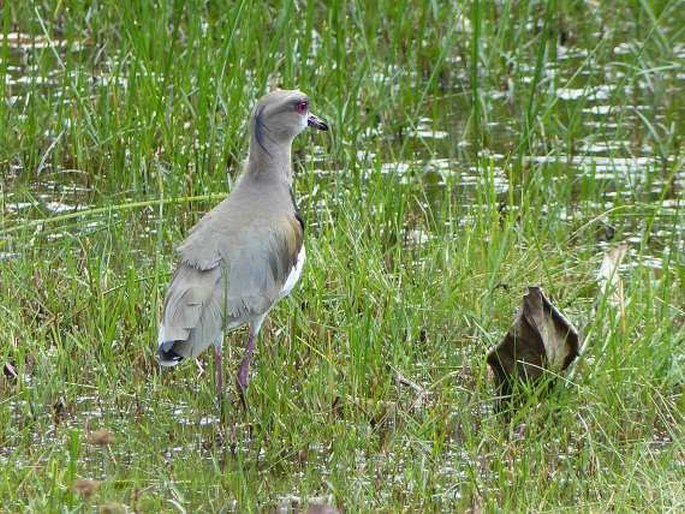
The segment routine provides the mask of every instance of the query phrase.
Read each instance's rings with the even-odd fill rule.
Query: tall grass
[[[624,6],[558,2],[394,2],[284,2],[279,6],[193,2],[4,2],[0,69],[6,100],[0,103],[0,213],[0,363],[11,363],[20,377],[0,376],[0,496],[6,511],[91,510],[108,502],[141,512],[256,511],[321,497],[347,511],[682,510],[685,282],[682,155],[683,117],[681,86],[684,15],[677,2],[645,1]],[[298,290],[271,313],[259,341],[247,412],[231,408],[227,425],[217,423],[210,355],[166,373],[153,360],[159,304],[175,258],[173,249],[198,218],[230,188],[246,152],[246,116],[257,97],[277,84],[309,92],[313,110],[331,122],[330,135],[305,134],[296,141],[296,190],[307,225],[308,267]],[[484,352],[506,332],[526,285],[539,282],[587,337],[587,348],[570,382],[542,402],[530,401],[510,423],[497,417]],[[611,234],[632,244],[627,267],[622,270],[626,299],[624,317],[600,296],[594,275]],[[242,354],[243,332],[225,338],[232,373]],[[423,118],[449,135],[443,139],[415,138]],[[78,478],[102,481],[91,497],[73,489]],[[91,436],[96,428],[112,432],[115,441],[102,447]],[[82,209],[56,213],[52,201]],[[12,33],[19,31],[26,46],[17,49]],[[592,145],[605,147],[594,166]]]

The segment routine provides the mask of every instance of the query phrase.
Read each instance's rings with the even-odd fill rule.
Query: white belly
[[[281,298],[288,295],[299,280],[301,276],[306,256],[305,246],[303,245],[297,257],[295,265],[291,271],[281,291],[280,296]]]

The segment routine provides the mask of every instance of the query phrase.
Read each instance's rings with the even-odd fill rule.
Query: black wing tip
[[[170,367],[175,366],[181,362],[185,358],[179,354],[173,349],[174,341],[164,342],[160,344],[158,350],[157,355],[157,359],[160,364],[165,367]]]

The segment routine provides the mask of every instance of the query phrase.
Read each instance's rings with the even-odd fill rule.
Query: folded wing
[[[173,366],[186,357],[196,357],[220,337],[224,328],[230,329],[263,317],[279,298],[298,263],[298,257],[302,248],[302,225],[295,215],[283,218],[265,230],[246,230],[236,236],[222,238],[195,230],[180,248],[181,262],[175,272],[167,293],[159,333],[159,360],[164,365]]]

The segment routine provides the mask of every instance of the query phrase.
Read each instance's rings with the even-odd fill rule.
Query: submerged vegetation
[[[685,380],[685,216],[683,212],[685,108],[685,11],[680,1],[647,0],[620,5],[594,1],[408,2],[284,2],[277,8],[249,2],[141,2],[34,0],[1,3],[0,77],[6,94],[0,104],[0,365],[0,498],[5,511],[201,512],[305,509],[309,502],[326,502],[346,511],[602,511],[606,510],[681,511],[685,508],[684,384]],[[272,312],[258,344],[246,412],[235,406],[225,424],[217,419],[210,354],[169,372],[154,360],[159,305],[175,260],[174,247],[199,217],[223,197],[240,170],[247,146],[245,123],[251,106],[262,93],[279,85],[308,92],[313,110],[330,121],[330,136],[302,135],[295,143],[296,191],[306,224],[307,264],[299,288]],[[580,330],[586,346],[573,374],[542,403],[534,396],[509,420],[495,415],[495,389],[485,362],[486,353],[506,332],[522,293],[538,283]],[[618,307],[595,280],[606,248],[627,241]],[[226,355],[233,372],[242,354],[242,332],[226,337]]]

